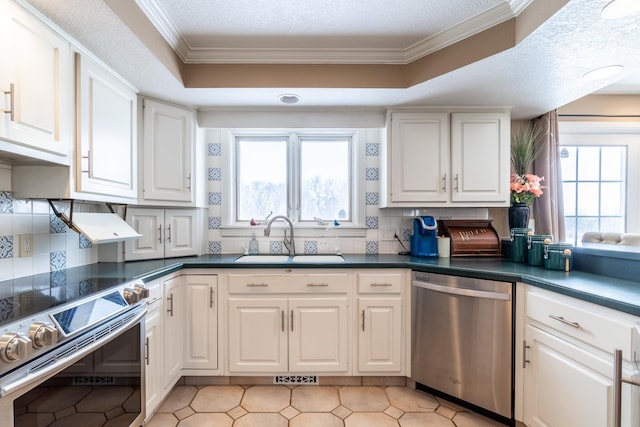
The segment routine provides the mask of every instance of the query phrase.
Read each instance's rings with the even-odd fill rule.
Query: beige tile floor
[[[299,386],[265,385],[244,386],[234,385],[194,386],[190,385],[179,385],[174,389],[149,422],[146,427],[449,427],[504,427],[504,425],[424,392],[401,386],[323,386],[305,385]]]

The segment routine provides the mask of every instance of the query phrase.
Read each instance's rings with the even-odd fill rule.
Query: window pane
[[[576,241],[576,218],[574,217],[565,217],[565,223],[566,241],[568,242],[575,243]]]
[[[610,216],[623,216],[625,211],[624,200],[623,185],[620,183],[601,183],[601,215]]]
[[[578,180],[586,180],[597,181],[599,178],[600,147],[579,147],[578,152]]]
[[[326,220],[340,219],[351,220],[350,198],[350,170],[349,141],[303,140],[300,145],[300,221],[313,221],[315,216]]]
[[[602,147],[602,166],[601,179],[608,181],[614,180],[619,181],[623,180],[626,173],[625,167],[626,151],[626,147]]]
[[[601,218],[601,222],[600,231],[607,232],[617,232],[619,233],[624,232],[625,228],[624,219],[620,217],[605,217]]]
[[[577,207],[578,215],[583,216],[589,215],[592,216],[597,216],[599,213],[599,187],[598,183],[587,183],[579,182],[577,186]],[[598,230],[594,229],[593,231]]]
[[[595,217],[577,217],[577,235],[578,241],[581,239],[583,234],[588,231],[600,231],[599,224],[599,218]]]
[[[563,183],[563,192],[564,212],[566,216],[576,216],[576,183],[571,182],[569,183]]]
[[[561,167],[562,179],[565,181],[575,181],[577,176],[576,173],[576,165],[577,147],[568,146],[566,147],[562,147],[561,152]],[[566,153],[563,155],[562,153]]]
[[[258,219],[263,219],[271,212],[275,214],[287,214],[287,149],[285,140],[274,141],[258,140],[239,140],[237,144],[237,177],[236,181],[237,207],[237,221],[248,221],[253,218]]]

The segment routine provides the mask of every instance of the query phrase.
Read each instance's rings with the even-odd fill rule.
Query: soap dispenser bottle
[[[249,246],[249,254],[254,255],[260,254],[259,253],[259,245],[254,232],[250,241]]]

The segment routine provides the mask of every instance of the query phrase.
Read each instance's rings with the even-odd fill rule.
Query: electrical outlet
[[[20,244],[20,257],[32,257],[34,252],[34,243],[32,234],[22,234],[19,236]]]
[[[395,235],[398,234],[399,236],[398,232],[399,230],[392,228],[381,229],[381,240],[386,240],[390,241],[395,240]]]

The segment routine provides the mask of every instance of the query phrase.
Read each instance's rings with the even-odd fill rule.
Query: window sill
[[[303,237],[323,238],[340,237],[348,237],[352,238],[365,237],[367,228],[364,226],[343,226],[327,228],[327,226],[309,225],[294,225],[294,235],[296,238]],[[257,237],[264,236],[265,223],[255,226],[233,225],[223,226],[219,229],[222,237],[250,237],[255,233]],[[283,236],[285,230],[289,230],[288,226],[274,223],[271,228],[271,237],[276,237]]]

